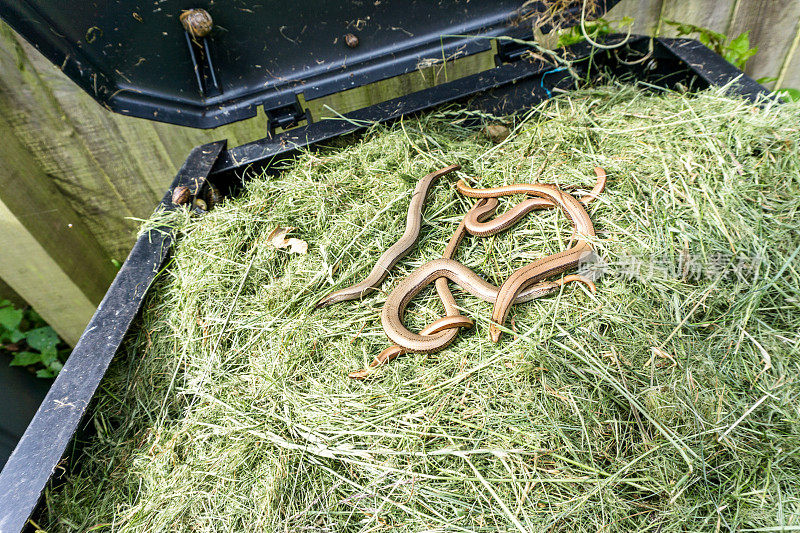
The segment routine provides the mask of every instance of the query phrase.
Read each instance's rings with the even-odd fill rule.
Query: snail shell
[[[357,36],[351,33],[344,35],[344,40],[347,46],[351,48],[354,48],[358,46],[359,42],[359,40]]]
[[[205,195],[205,201],[207,205],[209,210],[212,209],[222,201],[223,197],[220,191],[216,187],[209,185]]]
[[[172,197],[172,203],[176,205],[181,205],[185,204],[189,202],[191,197],[191,193],[188,187],[184,186],[178,186],[173,190]]]
[[[194,202],[194,206],[204,211],[208,211],[208,207],[206,203],[203,199],[197,198]]]
[[[213,28],[213,21],[209,13],[202,8],[184,10],[180,15],[179,19],[183,27],[192,37],[199,38],[207,36]]]

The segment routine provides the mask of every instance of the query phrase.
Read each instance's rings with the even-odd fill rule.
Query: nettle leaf
[[[0,325],[4,327],[7,330],[11,332],[18,330],[18,329],[23,317],[23,311],[15,308],[10,305],[6,305],[0,308]]]
[[[47,326],[29,330],[26,335],[26,340],[29,346],[42,352],[50,350],[55,350],[55,348],[59,342],[59,338],[56,332],[51,327]]]
[[[675,26],[678,36],[682,36],[690,34],[695,32],[696,26],[675,21],[670,20],[663,21],[668,25]]]
[[[43,362],[47,368],[37,370],[36,376],[40,378],[52,378],[56,377],[63,367],[63,364],[59,361],[54,359],[48,362]]]
[[[740,61],[742,62],[742,66],[744,66],[744,64],[749,58],[753,56],[758,52],[758,47],[748,49],[745,53],[744,51],[740,56]]]
[[[41,354],[32,352],[23,351],[16,353],[14,357],[10,363],[11,366],[28,366],[33,365],[41,361]]]

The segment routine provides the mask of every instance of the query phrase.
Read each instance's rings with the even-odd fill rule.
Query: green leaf
[[[12,305],[7,305],[0,308],[0,326],[12,332],[18,329],[23,317],[23,310],[15,309]]]
[[[562,47],[571,45],[586,40],[579,25],[571,27],[567,30],[561,31],[558,38],[557,47]],[[608,35],[612,30],[610,23],[602,17],[594,21],[590,21],[585,23],[586,34],[593,39],[603,35]]]
[[[695,32],[695,29],[698,27],[689,24],[685,24],[677,21],[668,20],[663,21],[668,25],[676,27],[676,31],[679,36],[683,36],[688,35]]]
[[[739,68],[744,68],[746,61],[758,52],[758,47],[751,48],[749,41],[749,29],[731,41],[725,48],[724,58]]]
[[[26,335],[26,340],[29,346],[42,352],[49,350],[54,350],[59,342],[59,338],[56,332],[51,327],[47,326],[29,330]]]
[[[47,366],[48,369],[55,375],[57,375],[63,368],[63,364],[59,361],[54,361],[48,365]]]
[[[623,28],[631,26],[634,24],[635,20],[634,18],[626,15],[619,21],[618,26],[621,28]]]
[[[750,49],[749,40],[749,30],[748,30],[732,40],[727,48],[732,51],[740,54],[745,52]]]
[[[740,69],[744,68],[747,60],[754,55],[757,51],[757,49],[751,49],[744,53],[740,54],[732,52],[726,52],[722,55],[727,61],[735,66]]]
[[[46,367],[54,362],[58,361],[58,354],[56,348],[49,348],[42,351],[40,358],[41,361]]]
[[[563,47],[578,43],[584,40],[584,38],[579,28],[575,26],[561,33],[560,32],[557,44],[558,47]]]
[[[776,94],[785,99],[792,102],[796,102],[800,101],[800,90],[793,88],[783,88],[776,91],[775,90]]]
[[[23,351],[16,353],[14,357],[10,363],[11,366],[28,366],[33,365],[41,361],[41,354],[32,352]]]
[[[777,77],[770,76],[767,76],[756,79],[756,82],[760,84],[764,84],[771,83],[777,81]]]
[[[719,54],[723,54],[723,45],[726,39],[726,35],[700,26],[672,21],[665,21],[665,23],[675,27],[678,36],[688,36],[696,34],[699,41]]]
[[[9,342],[16,343],[25,338],[26,333],[21,331],[17,329],[9,332],[8,331],[6,336]]]
[[[36,376],[39,378],[53,378],[55,377],[55,373],[49,369],[41,369],[36,372]]]

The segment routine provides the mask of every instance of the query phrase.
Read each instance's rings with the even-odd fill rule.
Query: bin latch
[[[515,62],[521,59],[525,54],[533,49],[532,47],[518,42],[498,39],[497,54],[495,60],[498,66],[504,63],[508,63]]]
[[[278,128],[285,130],[300,125],[301,121],[306,120],[308,117],[297,99],[293,103],[286,105],[270,109],[265,109],[268,125],[270,135],[275,134]]]

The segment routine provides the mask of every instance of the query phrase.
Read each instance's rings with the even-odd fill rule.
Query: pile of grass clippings
[[[712,90],[693,95],[647,93],[621,84],[561,95],[528,115],[507,119],[513,135],[495,146],[455,109],[371,129],[348,144],[298,156],[275,175],[249,175],[245,192],[199,219],[180,212],[169,220],[180,234],[173,258],[151,292],[141,317],[102,385],[94,411],[95,436],[73,455],[65,481],[48,489],[41,526],[48,530],[190,531],[675,531],[698,530],[776,531],[800,529],[800,272],[800,105],[756,106]],[[580,284],[570,284],[557,294],[512,309],[509,333],[496,346],[486,338],[492,306],[455,290],[460,305],[477,323],[441,353],[404,355],[363,381],[349,380],[347,373],[365,366],[387,343],[378,317],[386,292],[312,312],[318,298],[364,277],[378,256],[401,235],[410,193],[419,177],[453,162],[485,186],[521,182],[593,185],[595,165],[609,172],[608,188],[590,207],[604,274],[593,296]],[[493,238],[465,238],[456,258],[498,284],[522,264],[565,247],[570,228],[560,211],[534,213],[513,230]],[[420,244],[392,273],[382,288],[387,292],[412,269],[438,256],[471,202],[455,193],[453,177],[441,179],[428,198]],[[441,304],[430,289],[411,305],[406,323],[417,329],[441,315]],[[307,256],[269,246],[268,235],[278,225],[297,227],[291,235],[309,242]]]

